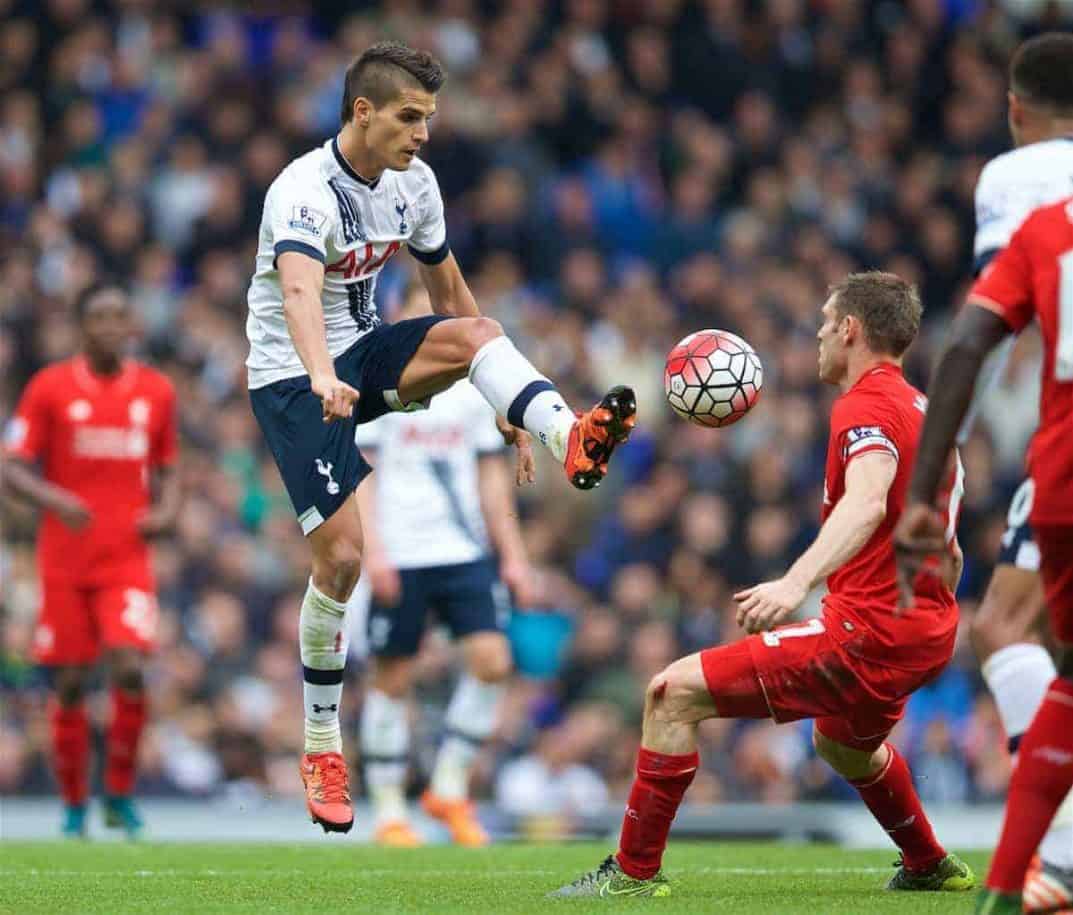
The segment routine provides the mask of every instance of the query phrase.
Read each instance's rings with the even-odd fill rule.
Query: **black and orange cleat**
[[[322,826],[325,832],[349,832],[353,824],[353,814],[349,790],[347,765],[340,753],[334,751],[314,754],[305,754],[301,759],[300,772],[306,791],[307,807],[312,821]]]
[[[585,491],[599,485],[607,471],[607,464],[616,446],[626,442],[636,422],[636,400],[633,388],[617,386],[610,389],[600,402],[587,412],[579,414],[570,432],[564,464],[565,471],[572,485]]]

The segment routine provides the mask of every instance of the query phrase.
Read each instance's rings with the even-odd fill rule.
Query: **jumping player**
[[[818,333],[820,379],[843,390],[832,411],[821,530],[815,542],[780,580],[763,583],[735,594],[738,621],[749,637],[680,659],[652,679],[647,690],[637,773],[625,814],[618,851],[596,869],[557,891],[557,896],[666,896],[671,890],[660,866],[671,823],[698,766],[697,723],[708,718],[773,718],[778,723],[814,717],[813,741],[818,753],[856,788],[864,802],[902,852],[901,865],[887,886],[896,890],[967,890],[976,882],[969,868],[939,844],[923,810],[905,760],[885,738],[902,716],[908,695],[940,674],[953,654],[958,618],[952,587],[961,569],[954,529],[962,487],[960,463],[950,469],[944,507],[943,551],[951,560],[946,579],[922,578],[912,609],[899,615],[892,532],[902,510],[926,400],[902,376],[901,361],[919,328],[921,306],[915,288],[890,273],[853,274],[833,289],[822,309],[823,323]],[[781,626],[802,604],[811,588],[827,579],[822,617]]]
[[[356,588],[351,606],[372,591],[366,614],[367,641],[374,658],[371,681],[361,712],[361,749],[365,778],[376,819],[375,840],[383,845],[414,846],[422,843],[409,821],[403,794],[410,749],[407,704],[412,687],[415,657],[429,612],[434,612],[458,641],[465,667],[446,710],[444,738],[433,765],[431,782],[421,801],[424,811],[448,825],[454,843],[469,846],[484,846],[489,840],[469,801],[468,780],[477,753],[494,728],[504,684],[512,669],[511,649],[503,629],[509,615],[511,593],[522,606],[529,601],[530,571],[511,490],[510,472],[492,409],[464,379],[434,399],[428,413],[393,413],[357,428],[357,444],[377,469],[357,489],[365,536],[364,569],[371,588]],[[428,294],[419,286],[410,290],[400,319],[429,314]],[[516,482],[532,480],[531,451],[521,451]]]
[[[977,233],[975,243],[975,267],[978,274],[1007,244],[1011,236],[1033,210],[1073,193],[1073,34],[1051,32],[1032,38],[1019,48],[1011,61],[1008,122],[1016,148],[995,158],[982,170],[976,191]],[[1016,754],[1021,738],[1057,671],[1041,637],[1047,621],[1039,572],[1040,554],[1028,520],[1036,493],[1032,479],[1026,479],[1011,502],[1002,550],[980,607],[971,622],[971,640],[985,680],[993,696],[1008,739],[1010,752]],[[1033,868],[1026,885],[1026,911],[1033,912],[1037,895],[1049,900],[1057,893],[1067,907],[1073,906],[1073,792],[1062,805],[1040,845],[1041,868]],[[985,364],[978,390],[1005,365],[1006,346]]]
[[[305,753],[300,764],[310,815],[328,831],[349,831],[353,822],[346,765],[342,757],[338,714],[346,649],[344,607],[359,574],[363,530],[354,490],[369,470],[354,442],[354,427],[390,411],[426,408],[429,398],[466,376],[495,410],[504,437],[514,438],[519,427],[531,432],[560,460],[571,483],[584,490],[599,485],[615,446],[627,438],[635,418],[634,394],[627,388],[613,388],[593,410],[575,416],[555,389],[504,336],[499,323],[481,316],[447,243],[442,200],[434,174],[418,157],[445,77],[440,65],[426,53],[384,42],[366,50],[346,72],[339,134],[288,165],[271,185],[265,200],[255,272],[248,294],[249,379],[252,405],[312,549],[312,573],[300,615],[300,644],[304,671]],[[382,326],[374,304],[377,273],[405,245],[414,257],[436,314]]]
[[[1009,244],[974,285],[930,383],[933,396],[921,440],[906,513],[899,524],[896,540],[905,576],[915,574],[922,558],[933,555],[940,540],[934,506],[943,464],[965,412],[984,358],[1011,332],[1018,332],[1036,317],[1044,340],[1040,425],[1028,454],[1028,471],[1037,492],[1030,519],[1040,551],[1042,575],[1053,635],[1061,652],[1057,673],[1022,739],[1018,763],[1011,780],[1002,835],[976,910],[984,914],[1021,912],[1026,869],[1058,807],[1073,785],[1073,538],[1073,447],[1069,436],[1073,425],[1073,327],[1068,319],[1073,299],[1073,197],[1036,210],[1013,236]],[[1056,874],[1055,891],[1042,884],[1031,911],[1052,912],[1068,907],[1060,892],[1073,874]]]
[[[84,700],[89,674],[103,652],[111,685],[112,715],[106,738],[104,777],[106,823],[134,837],[143,827],[132,798],[138,743],[147,717],[143,675],[144,657],[153,647],[158,615],[148,539],[171,528],[179,511],[180,489],[176,473],[177,441],[174,389],[165,375],[125,357],[131,331],[128,296],[116,286],[94,286],[82,295],[76,305],[83,338],[83,354],[43,369],[29,381],[6,434],[4,487],[43,511],[37,546],[42,603],[34,636],[34,657],[52,670],[55,696],[48,710],[55,770],[65,808],[63,834],[74,838],[86,835],[90,731]]]

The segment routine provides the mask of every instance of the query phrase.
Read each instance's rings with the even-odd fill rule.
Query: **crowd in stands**
[[[853,269],[885,268],[918,282],[927,312],[906,373],[920,385],[972,275],[973,189],[983,163],[1008,148],[1005,67],[1015,43],[1040,28],[1070,25],[1068,5],[949,0],[867,3],[850,0],[563,0],[559,3],[394,0],[389,4],[257,3],[220,11],[135,0],[0,0],[0,420],[8,417],[29,374],[77,347],[73,297],[97,276],[121,279],[136,303],[140,354],[169,373],[179,392],[185,501],[176,532],[155,548],[161,610],[160,650],[149,670],[153,720],[144,743],[141,793],[192,796],[297,796],[302,717],[297,622],[309,551],[251,412],[244,382],[246,296],[265,190],[284,165],[337,131],[343,70],[369,43],[392,37],[435,52],[450,71],[422,157],[436,170],[446,203],[450,243],[480,304],[578,407],[614,382],[636,386],[640,429],[606,484],[594,493],[576,493],[543,455],[537,484],[519,495],[538,599],[510,624],[519,668],[496,738],[480,760],[477,794],[525,817],[535,792],[563,817],[626,793],[632,773],[645,682],[675,657],[736,636],[730,594],[783,571],[817,532],[829,409],[835,393],[816,381],[816,332],[826,288]],[[925,802],[1001,799],[1010,769],[1001,727],[965,639],[944,678],[915,696],[895,738],[911,760]],[[37,597],[30,512],[6,502],[0,563],[0,794],[49,793],[44,674],[29,662]],[[967,566],[959,594],[967,621],[989,577],[1036,414],[1038,345],[1029,333],[986,403],[964,454],[968,472],[962,531]],[[701,770],[689,800],[841,798],[852,792],[813,756],[806,726],[713,722],[702,728]],[[663,397],[663,357],[673,342],[701,327],[728,328],[752,342],[766,367],[762,401],[743,423],[722,432],[693,427],[673,416]],[[435,743],[456,660],[445,637],[433,632],[421,649],[415,791]],[[354,651],[343,701],[344,735],[354,764],[364,659]],[[400,253],[380,278],[380,309],[388,320],[414,268]]]

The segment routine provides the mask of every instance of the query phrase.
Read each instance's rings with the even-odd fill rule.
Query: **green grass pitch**
[[[550,845],[506,844],[479,851],[440,846],[414,850],[387,850],[353,844],[281,845],[208,844],[30,843],[0,842],[0,913],[150,913],[166,915],[193,913],[411,913],[415,915],[545,913],[579,914],[619,908],[672,915],[696,913],[748,913],[752,915],[880,915],[884,913],[970,913],[973,893],[927,894],[888,893],[883,890],[895,853],[847,851],[832,846],[761,843],[673,843],[664,862],[674,888],[670,899],[545,901],[544,894],[599,863],[610,846],[596,843]],[[985,855],[966,855],[979,877],[985,864]]]

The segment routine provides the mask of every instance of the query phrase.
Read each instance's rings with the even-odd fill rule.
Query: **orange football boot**
[[[341,754],[336,751],[303,755],[300,766],[300,772],[306,791],[307,807],[313,822],[321,825],[325,832],[349,832],[353,824],[353,814],[348,782],[348,768]]]
[[[390,821],[382,824],[375,830],[374,837],[375,843],[385,847],[406,848],[413,848],[423,846],[424,842],[420,835],[414,830],[410,824],[404,821]]]
[[[482,847],[490,844],[490,838],[476,817],[473,805],[468,799],[455,801],[440,798],[427,789],[421,797],[421,806],[428,815],[444,823],[448,827],[453,843],[468,847]]]
[[[610,389],[600,402],[587,412],[579,414],[569,434],[564,469],[569,480],[576,488],[587,490],[599,486],[607,471],[607,464],[616,446],[627,440],[636,422],[636,399],[633,389],[623,386],[617,386]]]

